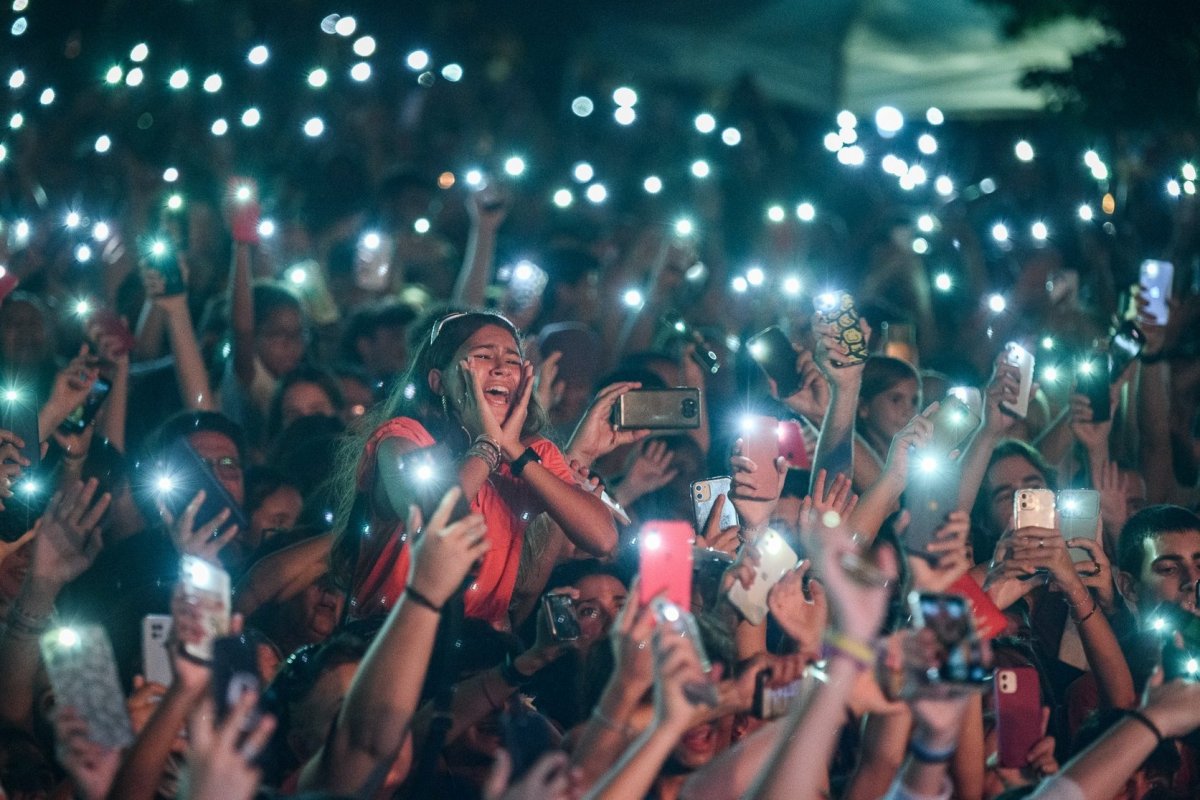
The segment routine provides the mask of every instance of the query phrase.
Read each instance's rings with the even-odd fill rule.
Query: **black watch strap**
[[[523,453],[510,464],[510,471],[514,477],[519,477],[526,466],[530,463],[541,463],[542,459],[532,447],[527,447]]]

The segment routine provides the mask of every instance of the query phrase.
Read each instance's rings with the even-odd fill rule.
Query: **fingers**
[[[439,531],[445,528],[455,504],[463,492],[459,486],[452,486],[444,495],[438,505],[431,517],[429,523],[430,530]]]
[[[483,797],[487,800],[499,800],[507,788],[512,772],[512,761],[506,749],[500,748],[496,753],[493,764],[483,788]]]

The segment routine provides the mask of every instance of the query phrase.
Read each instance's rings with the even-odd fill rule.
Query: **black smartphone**
[[[789,339],[780,327],[772,326],[756,334],[747,341],[747,349],[751,357],[762,369],[766,375],[775,381],[780,398],[787,398],[800,389],[800,377],[796,370],[796,353]]]
[[[242,509],[229,493],[213,471],[185,439],[181,438],[169,447],[163,457],[152,466],[153,472],[150,477],[151,484],[169,512],[177,519],[200,490],[205,491],[205,498],[195,517],[195,525],[204,525],[227,507],[231,512],[224,527],[235,523],[243,533],[249,529],[246,517]]]
[[[73,411],[60,425],[60,429],[65,433],[74,434],[82,433],[95,417],[112,388],[111,383],[102,377],[98,377],[93,384],[89,393],[82,404]]]
[[[924,673],[924,680],[931,685],[944,685],[981,687],[989,681],[992,675],[990,665],[984,663],[981,642],[974,629],[973,616],[967,599],[963,595],[914,592],[909,594],[909,607],[915,629],[926,628],[933,632],[938,642],[942,657],[939,666]]]
[[[1110,361],[1110,382],[1115,382],[1124,372],[1128,365],[1140,355],[1145,343],[1145,335],[1133,320],[1126,320],[1115,331],[1110,341],[1109,351]]]
[[[613,408],[611,420],[616,427],[626,429],[694,429],[700,427],[700,390],[693,388],[675,388],[660,390],[633,390],[619,397]]]
[[[25,445],[18,449],[21,455],[31,463],[22,471],[30,474],[38,469],[41,459],[40,435],[38,421],[39,401],[31,389],[12,387],[7,387],[0,392],[0,429],[7,430],[21,439]]]
[[[262,693],[262,681],[258,668],[256,646],[243,634],[215,639],[213,643],[212,674],[212,688],[218,719],[224,719],[245,693],[250,692]],[[253,724],[248,719],[247,728],[252,728]],[[256,725],[257,719],[251,721]]]
[[[504,745],[512,761],[512,770],[510,784],[519,781],[542,756],[557,746],[555,732],[546,718],[517,699],[510,702],[501,719]]]
[[[752,713],[755,717],[765,720],[775,719],[787,713],[794,699],[798,696],[803,685],[803,679],[799,678],[783,686],[773,687],[768,685],[772,676],[771,670],[761,670],[756,677],[752,709]]]
[[[174,296],[184,294],[186,289],[177,258],[177,252],[171,238],[165,234],[145,239],[141,242],[142,262],[143,268],[155,270],[162,275],[164,282],[164,296]]]
[[[1111,419],[1110,384],[1110,354],[1094,351],[1087,354],[1077,366],[1076,379],[1077,390],[1088,398],[1092,411],[1092,422],[1103,422]]]
[[[927,551],[937,531],[944,525],[948,514],[958,507],[960,484],[948,460],[941,464],[938,456],[912,458],[916,462],[910,470],[910,476],[904,497],[905,507],[910,513],[910,523],[901,538],[906,553],[922,557],[930,561],[935,560]],[[934,458],[934,464],[927,463]]]
[[[660,319],[660,324],[668,336],[695,346],[690,356],[694,362],[709,374],[717,374],[720,369],[720,361],[718,356],[705,340],[703,334],[680,316],[665,316]]]
[[[458,483],[457,463],[446,446],[435,445],[410,451],[400,456],[398,463],[401,485],[408,504],[417,505],[421,512],[423,524],[428,522],[448,490]],[[450,521],[455,521],[470,514],[470,504],[461,493],[451,513]]]
[[[554,642],[564,642],[575,641],[581,637],[582,632],[573,599],[568,595],[551,593],[543,596],[543,603],[550,633]]]

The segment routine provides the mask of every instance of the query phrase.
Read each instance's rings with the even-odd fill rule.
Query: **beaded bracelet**
[[[824,647],[826,659],[837,653],[850,659],[861,670],[869,670],[874,666],[876,659],[873,647],[867,643],[856,640],[840,633],[833,632],[825,634],[824,641]]]
[[[500,461],[499,457],[484,447],[473,446],[466,451],[466,457],[476,457],[483,461],[488,467],[490,472],[494,472],[498,469]]]

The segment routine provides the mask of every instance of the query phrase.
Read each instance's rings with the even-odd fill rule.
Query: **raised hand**
[[[969,570],[972,564],[969,554],[970,519],[968,513],[961,511],[954,511],[949,514],[945,523],[935,532],[933,540],[927,548],[927,552],[936,557],[932,562],[920,556],[908,556],[908,563],[914,589],[934,593],[943,593]],[[908,512],[904,512],[902,523],[906,528]]]
[[[1008,363],[1006,354],[1002,351],[996,358],[992,375],[984,391],[983,430],[994,437],[1002,437],[1016,421],[1015,417],[1003,409],[1002,404],[1007,403],[1011,404],[1016,402],[1020,386],[1020,371],[1013,365]]]
[[[435,604],[441,605],[457,592],[473,566],[492,547],[482,515],[472,513],[452,523],[448,520],[461,493],[460,487],[452,487],[446,494],[431,517],[427,526],[423,530],[420,511],[414,506],[410,511],[407,530],[421,532],[413,538],[408,584]]]
[[[1100,608],[1107,614],[1112,612],[1116,607],[1115,586],[1111,564],[1099,540],[1081,537],[1069,540],[1065,543],[1068,548],[1079,548],[1087,551],[1090,556],[1090,564],[1084,563],[1076,565],[1079,578],[1083,585],[1093,592]]]
[[[826,485],[828,478],[826,470],[822,469],[817,474],[814,480],[811,494],[802,501],[802,512],[807,509],[813,510],[825,520],[828,513],[834,513],[840,521],[849,518],[857,505],[858,497],[852,490],[852,480],[843,473],[839,473]]]
[[[562,357],[562,352],[556,351],[547,355],[538,367],[535,383],[535,391],[539,404],[547,411],[553,409],[561,399],[566,385],[557,378],[558,372],[558,365]]]
[[[55,376],[50,398],[46,401],[46,406],[54,410],[55,427],[72,411],[83,404],[99,375],[98,363],[90,351],[89,347],[86,343],[81,345],[78,354],[64,367]]]
[[[98,482],[94,477],[85,483],[75,481],[56,492],[39,521],[33,547],[33,555],[30,570],[31,577],[61,587],[78,577],[91,566],[102,547],[102,539],[98,525],[111,500],[111,494],[104,493],[95,499]]]
[[[697,723],[699,707],[689,699],[686,687],[690,684],[701,684],[707,682],[708,678],[703,671],[695,648],[688,640],[676,635],[663,627],[655,631],[653,639],[654,669],[654,704],[656,723],[663,728],[674,731],[680,734]]]
[[[1100,422],[1093,422],[1093,411],[1089,398],[1081,394],[1074,394],[1070,396],[1071,419],[1070,428],[1075,437],[1082,443],[1089,452],[1102,452],[1107,454],[1108,441],[1112,428],[1113,422],[1111,414],[1107,420]],[[1112,398],[1110,398],[1110,408],[1112,403]]]
[[[107,797],[121,762],[121,750],[94,743],[88,737],[88,724],[73,708],[65,707],[58,710],[54,717],[54,723],[57,759],[71,778],[76,790],[75,797],[79,800],[103,800]]]
[[[1119,466],[1114,461],[1109,461],[1093,475],[1093,485],[1100,495],[1100,508],[1103,527],[1114,539],[1123,527],[1129,516],[1126,490],[1127,486],[1125,477],[1121,474]]]
[[[741,542],[739,526],[735,525],[724,529],[720,528],[721,515],[728,498],[723,494],[717,496],[703,527],[701,534],[697,537],[696,546],[735,555]]]
[[[672,466],[673,454],[668,448],[667,443],[659,438],[645,442],[640,449],[632,455],[625,477],[617,488],[617,500],[626,508],[638,499],[667,485],[678,476],[678,470]]]
[[[467,360],[459,361],[458,372],[465,390],[462,394],[460,411],[462,423],[473,437],[482,434],[488,435],[499,444],[503,456],[510,461],[516,459],[525,449],[521,436],[534,386],[533,365],[527,360],[522,362],[520,379],[511,405],[504,419],[499,419],[484,397],[484,376],[476,373]]]
[[[618,676],[622,686],[630,690],[631,694],[639,696],[653,683],[653,665],[650,640],[655,628],[655,618],[648,605],[641,605],[639,601],[640,596],[637,578],[629,588],[626,602],[609,631],[615,665],[614,676]]]
[[[1041,730],[1042,736],[1030,749],[1024,765],[1018,768],[997,768],[996,772],[1002,783],[1007,788],[1035,783],[1040,779],[1058,772],[1059,765],[1054,755],[1056,741],[1054,737],[1046,735],[1050,714],[1048,706],[1041,709]]]
[[[196,516],[206,498],[206,491],[199,490],[177,520],[160,499],[158,506],[159,513],[167,527],[172,541],[178,552],[184,555],[192,555],[215,564],[219,563],[218,554],[238,533],[238,525],[232,523],[222,531],[222,527],[231,516],[228,508],[223,509],[215,516],[201,525],[197,525]]]
[[[573,789],[579,777],[571,770],[568,754],[557,750],[544,754],[516,784],[509,785],[512,772],[512,761],[507,751],[501,748],[496,755],[495,761],[483,788],[483,800],[570,800],[578,795]]]
[[[780,398],[793,411],[815,424],[820,424],[828,408],[831,399],[830,384],[817,365],[812,352],[799,346],[793,345],[797,352],[796,371],[800,378],[800,386],[793,394],[785,398]],[[773,397],[778,393],[774,380],[768,379]]]
[[[814,659],[819,657],[821,649],[821,638],[828,619],[828,606],[824,587],[817,578],[809,580],[807,597],[804,588],[804,579],[811,566],[811,561],[806,559],[779,581],[770,591],[767,598],[769,611],[787,635],[796,642],[799,652]]]
[[[261,772],[253,763],[268,742],[275,728],[275,717],[264,713],[255,726],[250,727],[251,715],[258,698],[257,692],[249,691],[240,697],[224,721],[217,724],[214,700],[206,697],[190,718],[188,726],[189,751],[187,757],[189,800],[251,800],[258,788]],[[249,730],[243,737],[242,731]]]
[[[883,478],[902,490],[908,480],[910,457],[914,451],[927,446],[933,438],[933,424],[929,419],[941,405],[935,401],[922,412],[911,419],[893,438],[890,444],[884,469]]]
[[[575,430],[565,451],[569,458],[575,459],[588,466],[619,447],[640,441],[650,434],[649,430],[620,429],[611,422],[611,412],[619,397],[642,386],[637,382],[617,382],[604,387],[591,403]]]
[[[497,231],[506,218],[509,206],[508,197],[493,185],[469,194],[466,205],[472,223],[480,229],[493,233]]]
[[[779,500],[787,474],[786,459],[781,455],[768,464],[758,464],[743,454],[744,441],[740,438],[735,441],[730,461],[732,476],[731,490],[729,495],[737,511],[741,525],[744,530],[756,531],[766,526]]]
[[[2,500],[13,496],[13,487],[18,481],[23,469],[29,466],[31,462],[20,454],[20,449],[26,446],[22,438],[9,431],[0,429],[0,511],[5,510]]]

